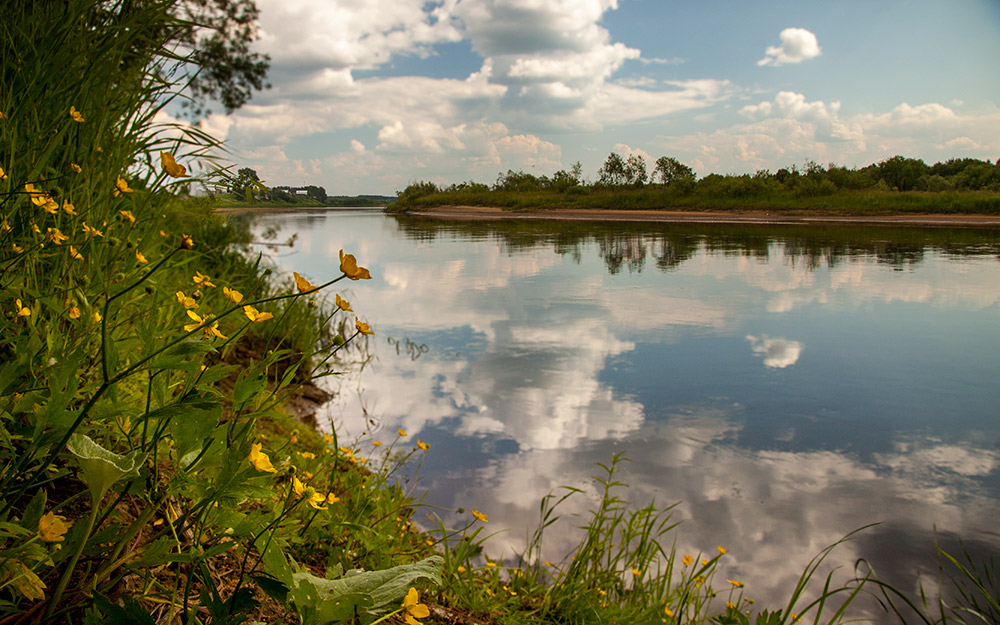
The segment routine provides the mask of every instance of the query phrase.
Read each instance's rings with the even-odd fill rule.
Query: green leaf
[[[92,495],[94,503],[98,505],[109,488],[118,481],[127,476],[138,476],[141,467],[145,457],[139,450],[134,451],[126,456],[119,455],[105,449],[85,435],[74,434],[68,442],[66,447],[68,451],[77,457],[83,473],[83,480],[87,485]]]
[[[22,515],[21,524],[26,528],[30,529],[37,528],[40,520],[44,513],[47,500],[47,491],[43,488],[37,491],[25,508],[24,514]]]
[[[94,603],[107,619],[98,622],[117,625],[156,625],[156,623],[139,602],[129,596],[122,596],[121,600],[123,605],[119,606],[111,603],[104,595],[94,592]]]
[[[323,625],[343,622],[352,619],[356,609],[360,611],[375,610],[401,601],[409,589],[417,579],[424,578],[441,585],[441,571],[443,559],[439,556],[433,556],[419,562],[377,571],[349,571],[344,577],[333,580],[323,579],[306,572],[294,573],[291,595],[304,625]]]

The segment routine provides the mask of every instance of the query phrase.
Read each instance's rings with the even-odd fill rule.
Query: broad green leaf
[[[368,611],[375,610],[400,602],[415,581],[422,578],[441,584],[441,571],[443,559],[439,556],[433,556],[419,562],[377,571],[350,571],[343,577],[333,580],[319,578],[307,572],[294,573],[291,595],[305,625],[322,625],[346,621],[353,617],[355,609]]]
[[[83,473],[83,479],[90,490],[95,505],[98,505],[107,491],[114,483],[127,476],[137,476],[145,456],[138,450],[124,456],[116,454],[103,448],[86,435],[74,434],[66,445],[68,451],[77,457]]]

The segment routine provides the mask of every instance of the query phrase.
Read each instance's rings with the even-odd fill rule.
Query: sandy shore
[[[513,211],[490,207],[464,206],[446,206],[418,211],[410,211],[406,214],[435,218],[471,220],[523,219],[600,221],[644,221],[674,223],[767,224],[783,225],[790,224],[868,224],[877,225],[951,227],[980,227],[989,228],[1000,227],[1000,216],[967,214],[946,214],[897,215],[889,216],[789,215],[759,211],[733,212],[605,209],[601,210],[575,209],[543,209],[527,211]]]

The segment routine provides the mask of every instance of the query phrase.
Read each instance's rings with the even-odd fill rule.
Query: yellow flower
[[[547,560],[543,560],[544,564],[548,567],[552,567],[553,565]]]
[[[20,254],[24,252],[24,251],[25,250],[15,243],[12,243],[12,248],[15,253],[16,254]]]
[[[1,222],[0,223],[0,231],[4,232],[8,232],[12,231],[10,226],[6,220],[5,220]]]
[[[406,431],[401,428],[398,428],[397,432],[400,437],[407,437],[408,435]]]
[[[635,567],[631,567],[631,571],[634,577],[640,577],[641,575],[641,570]]]
[[[725,555],[727,552],[727,550],[723,547],[720,545],[716,547],[720,555]]]
[[[801,620],[801,617],[796,614],[794,612],[790,614],[790,615],[793,620],[793,621],[797,622]]]
[[[215,337],[225,340],[229,339],[218,330],[218,322],[214,322],[210,325],[206,325],[202,328],[203,332],[203,336],[206,340]]]
[[[185,325],[184,328],[185,331],[190,332],[196,329],[204,324],[205,320],[196,313],[191,310],[187,310],[186,313],[195,323]]]
[[[82,173],[82,169],[78,164],[74,163],[70,163],[70,169],[76,173]]]
[[[31,315],[31,311],[28,307],[22,306],[22,303],[20,299],[15,300],[17,311],[17,317],[27,317]]]
[[[73,215],[77,215],[74,205],[69,202],[64,200],[62,205],[62,209],[68,214]]]
[[[377,441],[377,440],[372,442],[373,446],[378,447],[382,445],[383,444],[381,441]]]
[[[7,176],[1,166],[0,168],[0,180],[6,179],[8,177]]]
[[[367,268],[359,267],[354,256],[350,254],[345,255],[342,248],[339,253],[341,262],[340,267],[341,271],[351,280],[368,279],[372,278]]]
[[[72,119],[77,122],[83,122],[85,121],[84,117],[74,106],[70,106],[69,113]]]
[[[48,542],[58,542],[63,540],[72,523],[67,523],[65,517],[57,515],[50,511],[42,516],[38,524],[38,533],[42,540]]]
[[[733,610],[737,609],[737,605],[728,600],[724,603],[726,603],[727,608],[733,609]]]
[[[38,234],[42,233],[39,227],[36,223],[31,223],[31,227],[33,231],[37,234]]]
[[[374,333],[370,328],[370,326],[366,323],[361,322],[356,316],[356,328],[361,334],[366,335],[373,335]]]
[[[229,288],[224,286],[223,289],[224,296],[233,303],[238,304],[243,300],[243,295],[238,291]]]
[[[122,193],[130,193],[134,191],[128,186],[127,181],[119,176],[116,181],[115,187],[113,191],[114,196],[118,196]]]
[[[51,228],[47,228],[47,232],[46,236],[56,245],[60,245],[64,241],[68,240],[70,238],[67,236],[62,234],[58,228]]]
[[[40,203],[35,199],[42,197],[46,194],[34,187],[33,183],[25,183],[24,187],[30,198],[36,204]]]
[[[472,510],[471,512],[474,517],[478,520],[484,523],[488,523],[488,519],[487,515],[477,510]]]
[[[97,311],[95,310],[93,313],[93,319],[94,323],[98,323],[101,322],[102,318],[101,314]]]
[[[343,299],[336,293],[335,298],[337,307],[342,310],[348,312],[354,312],[349,301]]]
[[[726,581],[736,588],[742,588],[744,587],[744,583],[740,581],[728,580]]]
[[[130,221],[130,223],[135,223],[135,219],[136,220],[134,216],[130,211],[126,210],[120,210],[119,213],[120,214],[124,217]]]
[[[427,618],[430,614],[429,608],[425,605],[418,602],[419,600],[418,594],[415,588],[411,587],[403,601],[402,606],[405,622],[409,625],[422,625],[416,618]]]
[[[138,250],[137,251],[136,249],[135,254],[137,261],[141,264],[146,264],[149,262],[148,261],[142,253]]]
[[[457,570],[458,573],[462,573],[466,572],[467,569],[463,565],[459,565],[456,570]]]
[[[667,604],[664,609],[664,614],[668,617],[673,617],[675,614],[670,608],[669,604]]]
[[[161,165],[165,173],[172,177],[186,177],[188,175],[184,166],[179,164],[174,160],[174,156],[170,152],[160,151]]]
[[[598,589],[598,594],[601,596],[606,596],[607,594],[607,592],[606,591],[602,589]]]
[[[418,447],[419,448],[423,450],[429,450],[430,446],[428,443],[423,442],[418,439],[417,439],[416,443]]]
[[[689,554],[685,554],[682,559],[682,561],[685,566],[689,566],[693,563],[693,559]]]
[[[182,238],[181,247],[188,250],[193,249],[194,245],[193,238],[189,235],[182,233]],[[161,235],[165,236],[164,230],[160,230]]]
[[[179,303],[180,303],[186,308],[190,309],[199,307],[197,303],[193,298],[187,296],[181,291],[176,291],[176,297]]]
[[[313,453],[309,452],[303,452],[299,451],[301,452],[297,452],[300,456],[306,459],[315,459],[316,457],[317,456]]]
[[[267,454],[261,451],[262,447],[262,443],[253,443],[249,456],[249,461],[257,470],[265,472],[276,472]]]
[[[201,273],[196,271],[196,275],[191,278],[199,287],[203,285],[209,287],[215,287],[216,285],[210,281],[210,277]]]
[[[69,254],[71,259],[80,260],[84,260],[84,258],[79,252],[75,246],[71,245],[69,247]]]
[[[252,322],[262,322],[273,318],[272,314],[268,312],[261,313],[251,305],[247,305],[243,307],[245,316]]]
[[[306,279],[300,275],[296,272],[293,272],[294,280],[295,278],[296,285],[300,293],[308,293],[317,290],[317,287],[312,284]]]
[[[105,235],[98,229],[90,227],[84,220],[82,226],[82,230],[83,228],[84,233],[90,236],[102,237]]]
[[[332,493],[327,494],[326,503],[328,504],[332,504],[337,502],[341,499]]]
[[[68,316],[72,319],[76,319],[80,317],[81,313],[78,307],[74,306],[70,306],[68,313]]]

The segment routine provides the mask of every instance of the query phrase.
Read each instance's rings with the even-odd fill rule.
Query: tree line
[[[559,170],[550,176],[510,170],[500,174],[492,185],[472,181],[442,186],[424,181],[412,183],[396,194],[401,203],[437,193],[472,192],[532,192],[585,193],[591,190],[616,189],[666,188],[678,193],[711,192],[730,197],[749,197],[769,195],[778,192],[790,192],[800,197],[831,195],[841,190],[904,191],[940,192],[951,191],[1000,191],[1000,158],[996,163],[972,158],[955,158],[929,165],[922,160],[897,155],[863,167],[851,168],[833,163],[824,166],[814,161],[808,161],[801,168],[795,165],[775,171],[759,170],[753,174],[709,174],[699,179],[691,167],[672,157],[660,156],[649,170],[646,158],[634,154],[624,157],[612,151],[598,170],[596,180],[589,182],[583,179],[581,163],[577,162],[568,170]]]

